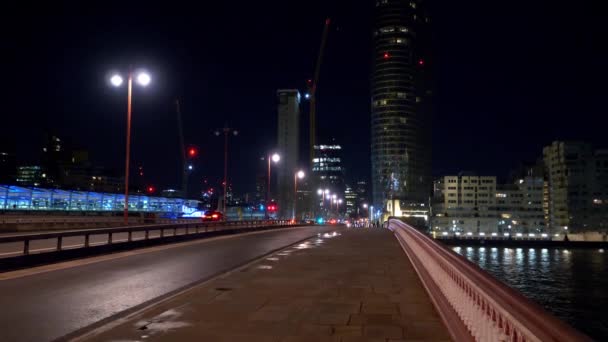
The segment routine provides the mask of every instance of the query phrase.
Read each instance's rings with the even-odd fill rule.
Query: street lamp
[[[296,216],[297,212],[296,210],[297,200],[297,181],[298,179],[302,179],[306,176],[305,175],[304,171],[300,170],[294,174],[294,195],[293,214],[293,220],[295,221]]]
[[[133,71],[129,70],[127,78],[127,124],[126,145],[125,168],[125,196],[123,213],[124,217],[124,224],[128,226],[128,207],[129,185],[130,152],[131,128],[132,104],[132,95]],[[144,72],[139,72],[136,77],[137,82],[142,86],[148,86],[151,81],[150,75]],[[110,77],[110,83],[115,87],[120,87],[123,83],[123,77],[119,74],[115,74]]]
[[[223,132],[224,136],[224,183],[223,206],[223,211],[224,215],[227,215],[226,211],[227,189],[228,184],[227,183],[227,177],[228,143],[228,137],[231,132],[234,136],[238,136],[238,131],[233,128],[228,127],[227,122],[222,130],[223,131],[216,130],[215,135],[218,136]]]
[[[275,164],[279,162],[281,158],[279,154],[277,153],[273,153],[272,155],[268,155],[267,158],[268,163],[267,182],[267,186],[266,207],[266,215],[268,219],[269,217],[268,206],[270,202],[271,198],[271,161],[275,163]]]

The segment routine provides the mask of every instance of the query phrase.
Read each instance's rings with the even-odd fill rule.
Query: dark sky
[[[213,182],[221,179],[223,142],[212,133],[227,122],[241,133],[231,141],[230,173],[234,176],[236,192],[253,191],[255,175],[263,166],[259,158],[273,147],[276,140],[276,88],[304,88],[305,81],[312,73],[325,16],[333,18],[319,89],[319,140],[335,139],[344,146],[348,179],[369,178],[369,83],[371,44],[372,1],[314,1],[234,1],[190,7],[173,2],[160,7],[144,3],[88,8],[66,5],[47,8],[3,10],[2,31],[3,98],[0,107],[3,138],[15,141],[21,163],[36,163],[44,132],[51,131],[81,147],[89,149],[92,158],[105,166],[123,168],[126,92],[108,87],[107,76],[111,70],[125,70],[129,64],[150,70],[154,81],[148,89],[135,88],[133,112],[133,163],[144,165],[149,182],[161,187],[179,184],[179,148],[173,100],[178,96],[182,101],[186,142],[199,145],[202,151],[192,178],[194,184],[207,177]],[[466,170],[503,175],[523,160],[531,161],[541,156],[543,146],[556,139],[580,139],[606,148],[608,49],[607,13],[591,0],[560,4],[553,1],[463,1],[433,1],[432,6],[434,41],[436,82],[434,124],[434,175]]]

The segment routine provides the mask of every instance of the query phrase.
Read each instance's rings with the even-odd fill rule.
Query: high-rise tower
[[[429,68],[430,62],[428,29],[429,19],[425,10],[425,0],[376,0],[373,33],[373,54],[371,108],[371,128],[372,142],[371,146],[372,168],[373,205],[387,209],[387,200],[398,200],[400,209],[405,212],[409,211],[418,212],[427,208],[432,186],[431,178],[430,99],[431,94]]]
[[[299,158],[299,132],[300,110],[300,94],[298,90],[292,89],[281,89],[277,91],[278,103],[278,139],[277,144],[278,152],[281,157],[281,167],[277,168],[278,189],[277,193],[279,208],[279,217],[284,218],[291,218],[293,213],[293,205],[296,194],[294,188],[294,175],[297,171]]]

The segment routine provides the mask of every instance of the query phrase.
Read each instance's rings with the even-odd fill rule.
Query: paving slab
[[[336,229],[335,234],[320,234],[315,238],[275,253],[245,267],[216,278],[121,321],[113,323],[110,329],[100,329],[94,334],[86,335],[86,341],[271,341],[275,342],[326,341],[338,342],[359,341],[450,341],[449,336],[409,260],[390,231],[378,228],[364,229]]]

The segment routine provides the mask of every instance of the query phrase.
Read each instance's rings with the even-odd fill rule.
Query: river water
[[[600,341],[608,341],[608,250],[590,249],[540,248],[476,247],[460,246],[462,247],[452,247],[454,251],[462,255],[510,286],[539,303],[549,311],[591,337]]]

